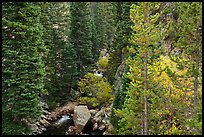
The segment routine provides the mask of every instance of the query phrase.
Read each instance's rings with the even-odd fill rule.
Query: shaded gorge
[[[61,118],[60,118],[56,121],[50,124],[50,126],[46,127],[46,131],[45,131],[40,135],[66,135],[66,133],[68,130],[70,126],[75,126],[74,123],[72,116],[68,115],[62,115]],[[104,131],[103,129],[102,131],[97,129],[98,130],[93,131],[93,125],[94,125],[91,121],[90,119],[82,131],[82,133],[90,135],[102,135]],[[71,134],[73,135],[76,133]]]

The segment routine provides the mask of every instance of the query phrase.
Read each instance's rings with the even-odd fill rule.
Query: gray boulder
[[[74,123],[76,128],[76,132],[79,133],[83,130],[84,127],[90,119],[91,116],[90,111],[89,111],[87,106],[81,105],[79,106],[75,106],[73,118]]]

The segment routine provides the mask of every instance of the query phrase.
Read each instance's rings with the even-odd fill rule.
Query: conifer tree
[[[170,35],[168,34],[175,33],[171,40],[171,48],[173,49],[169,57],[168,54],[160,55],[159,58],[154,59],[151,54],[155,52],[161,54],[161,52],[163,47],[156,47],[158,39],[148,47],[148,53],[149,57],[148,62],[148,89],[144,94],[142,88],[144,88],[143,74],[144,68],[143,61],[144,53],[139,43],[139,53],[133,58],[129,58],[127,62],[130,68],[125,76],[132,80],[128,89],[126,99],[122,110],[114,111],[120,118],[118,132],[120,134],[142,134],[145,132],[140,130],[145,127],[133,126],[136,125],[144,125],[144,121],[141,119],[144,115],[143,114],[144,104],[142,96],[145,94],[149,97],[147,98],[149,118],[149,128],[148,132],[151,134],[190,134],[201,134],[201,104],[200,96],[201,96],[199,83],[200,79],[195,70],[199,68],[200,63],[199,62],[200,58],[199,54],[193,54],[196,49],[200,52],[200,49],[195,45],[199,45],[201,42],[199,37],[202,33],[198,31],[201,27],[201,20],[199,17],[201,14],[201,6],[197,3],[179,3],[173,12],[177,12],[178,17],[175,22],[172,20],[164,27],[165,29],[161,38],[164,39]],[[193,118],[192,114],[196,112],[193,91],[195,95],[197,90],[198,96],[198,106],[199,115]],[[162,13],[169,15],[173,11],[166,8]],[[159,18],[153,19],[152,15],[158,12],[150,13],[150,18],[153,22]],[[156,30],[154,36],[159,38],[157,26],[155,29]],[[133,36],[132,42],[138,42],[135,38],[135,33]],[[149,52],[153,44],[153,50],[157,49],[158,51]],[[136,26],[132,29],[139,33],[138,28]],[[150,11],[159,11],[156,9],[148,10]],[[138,18],[132,16],[133,21]],[[136,52],[136,51],[130,48],[129,51]],[[136,36],[142,36],[136,33]],[[195,89],[197,83],[198,88]],[[193,55],[198,55],[197,58]],[[193,16],[192,13],[196,13]],[[142,55],[142,58],[138,55]],[[161,7],[161,5],[156,7]],[[186,12],[184,13],[184,8]]]
[[[129,17],[131,2],[119,2],[115,5],[117,10],[116,21],[114,22],[117,22],[116,27],[116,32],[113,44],[112,45],[110,53],[111,58],[110,60],[109,75],[108,77],[111,83],[115,78],[115,73],[116,73],[119,66],[126,58],[122,52],[123,51],[125,51],[126,47],[131,44],[130,43],[128,40],[130,37],[132,31],[130,27],[132,23]],[[120,88],[115,88],[115,96],[112,109],[113,109],[111,115],[111,121],[115,127],[116,126],[117,126],[118,119],[114,114],[114,109],[121,109],[123,104],[125,100],[126,89],[129,79],[127,79],[124,77],[120,76],[121,78],[122,84],[121,82]],[[128,71],[128,67],[126,63],[125,66],[124,64],[125,68],[124,74],[125,73]],[[116,83],[115,86],[117,86]]]
[[[80,78],[85,74],[90,71],[91,71],[93,63],[92,44],[93,46],[92,40],[91,42],[92,36],[91,31],[90,16],[90,12],[88,8],[88,3],[86,2],[73,2],[71,3],[70,12],[71,16],[70,37],[70,41],[73,46],[76,53],[77,59],[77,70]]]
[[[201,44],[201,36],[202,34],[200,30],[202,26],[201,23],[201,7],[200,3],[181,3],[177,2],[179,3],[174,3],[166,4],[170,5],[174,4],[173,9],[166,6],[162,12],[166,14],[166,18],[167,22],[168,22],[164,28],[164,38],[167,44],[169,49],[169,53],[171,60],[176,62],[178,68],[182,69],[186,69],[188,71],[183,76],[173,75],[172,76],[172,72],[167,73],[173,81],[176,86],[183,90],[181,92],[187,93],[181,98],[188,98],[189,101],[183,100],[183,102],[178,105],[175,105],[174,108],[178,108],[180,105],[179,111],[180,109],[184,110],[179,112],[180,116],[178,114],[177,116],[179,120],[181,125],[182,133],[190,134],[191,130],[187,131],[187,127],[184,125],[189,125],[186,123],[190,123],[190,129],[197,127],[196,128],[198,134],[201,130],[200,122],[201,118],[200,116],[201,114],[200,108],[201,106],[201,100],[197,99],[201,97],[201,87],[198,81],[202,80],[201,79],[201,74],[199,70],[201,65],[201,54],[198,52],[201,52],[201,46],[197,46]],[[194,96],[189,97],[188,95],[191,94],[194,89]],[[199,116],[196,117],[197,107],[199,111]],[[185,102],[193,101],[194,106],[192,103],[185,104]],[[194,82],[189,82],[189,80],[193,81],[194,76]],[[191,116],[194,112],[194,118]],[[199,102],[197,105],[197,101]],[[196,123],[198,124],[191,124]]]
[[[92,49],[92,51],[94,62],[97,62],[99,58],[100,53],[99,46],[99,42],[98,33],[97,32],[95,23],[93,19],[91,19],[92,34],[92,39],[91,39],[93,44]]]
[[[97,62],[99,58],[100,52],[99,43],[100,45],[99,40],[99,34],[97,34],[101,31],[97,30],[97,28],[96,23],[98,19],[97,14],[97,2],[90,2],[89,5],[91,17],[91,21],[92,35],[92,39],[91,39],[93,44],[92,48],[92,52],[94,60],[94,62]]]
[[[2,78],[3,86],[2,96],[3,114],[3,119],[4,119],[2,123],[3,127],[3,134],[22,134],[23,130],[25,132],[21,122],[22,118],[28,119],[28,118],[32,120],[38,118],[41,114],[41,110],[39,94],[45,92],[44,87],[44,83],[43,78],[45,74],[44,64],[42,58],[46,51],[46,46],[45,46],[41,37],[43,36],[42,26],[40,23],[41,10],[40,6],[35,3],[18,3],[11,2],[7,3],[3,3],[2,34],[3,39],[2,54],[3,52],[2,61],[2,66],[3,74]]]
[[[193,102],[192,105],[188,106],[183,106],[185,109],[182,116],[187,118],[183,120],[183,124],[190,124],[190,129],[196,128],[198,134],[200,134],[202,129],[201,128],[201,106],[202,102],[201,97],[201,89],[202,87],[200,83],[201,83],[202,77],[201,79],[202,74],[200,72],[202,64],[201,62],[202,60],[202,52],[201,48],[202,38],[201,39],[202,34],[201,30],[202,26],[202,22],[201,15],[202,8],[201,3],[197,2],[183,3],[177,2],[179,3],[176,3],[178,15],[178,19],[176,23],[172,23],[167,27],[175,34],[175,38],[173,42],[173,49],[171,55],[171,59],[178,63],[178,68],[183,68],[187,69],[187,73],[176,82],[174,83],[181,87],[182,88],[180,81],[191,79],[192,82],[189,82],[184,91],[187,92],[186,95],[194,91],[194,95],[188,98]],[[185,125],[181,128],[186,129]],[[176,76],[172,76],[172,78],[178,77]],[[198,123],[196,124],[191,124],[193,123]]]
[[[111,45],[110,52],[111,59],[110,60],[110,64],[109,75],[108,77],[110,82],[113,83],[114,79],[115,73],[116,72],[118,67],[122,62],[125,58],[125,50],[126,46],[130,45],[129,41],[127,40],[129,39],[132,32],[131,28],[129,27],[133,24],[132,23],[129,16],[130,10],[131,2],[119,2],[115,4],[116,10],[117,12],[115,16],[115,29],[116,29],[113,42]]]
[[[51,54],[52,40],[52,34],[51,34],[53,27],[52,29],[53,24],[51,20],[51,12],[50,14],[52,8],[51,7],[52,3],[44,2],[45,3],[41,2],[43,3],[39,3],[39,6],[41,6],[41,15],[40,21],[43,26],[43,34],[42,38],[44,41],[44,43],[47,47],[47,53],[45,57],[44,56],[45,68],[46,73],[45,78],[45,87],[47,91],[50,91],[55,90],[53,81],[52,76],[54,72],[54,66],[51,65],[55,65],[54,64],[50,62],[54,62],[51,59],[53,58],[53,54]]]
[[[131,111],[131,114],[128,116],[124,115],[124,118],[121,119],[119,125],[120,125],[119,132],[123,133],[140,134],[149,134],[148,123],[148,104],[147,99],[148,99],[147,95],[149,91],[148,84],[147,75],[148,77],[148,68],[147,68],[149,57],[147,57],[151,55],[150,45],[156,45],[156,42],[158,42],[160,37],[159,36],[158,29],[159,31],[159,25],[154,25],[155,21],[159,18],[158,14],[152,14],[151,11],[157,9],[159,5],[159,3],[140,3],[136,5],[134,3],[131,7],[130,14],[131,19],[135,25],[131,27],[136,33],[132,34],[131,42],[138,45],[139,47],[137,56],[135,57],[135,61],[132,61],[136,64],[133,66],[137,68],[136,69],[138,73],[136,73],[138,78],[134,78],[130,83],[134,84],[135,81],[137,86],[135,90],[130,87],[130,88],[135,91],[128,91],[126,96],[127,98],[125,101],[122,111]],[[141,127],[136,126],[131,129],[136,131],[133,132],[125,131],[126,130],[120,126],[124,124],[126,123],[128,124],[127,128],[134,124],[140,125]],[[131,105],[133,100],[135,101],[136,100],[135,104],[138,104],[137,108],[132,109]],[[137,119],[137,120],[133,121],[137,123],[133,123],[125,122],[131,120],[128,118],[133,118],[133,117]],[[134,96],[134,94],[136,94],[139,96]],[[142,108],[144,111],[143,113],[141,110]],[[130,70],[133,69],[133,68],[130,68]]]
[[[75,72],[75,63],[76,65],[75,58],[75,54],[72,50],[69,39],[69,29],[70,25],[69,18],[69,4],[67,3],[53,2],[55,3],[42,3],[42,9],[43,17],[42,15],[41,21],[44,27],[44,33],[43,38],[45,39],[45,43],[47,44],[49,51],[45,59],[46,69],[46,83],[45,88],[49,91],[50,91],[48,96],[46,98],[51,109],[59,102],[63,103],[63,100],[66,100],[69,94],[71,87],[72,89],[75,85],[76,81],[75,76],[77,72]],[[69,67],[73,66],[73,68]],[[70,51],[70,53],[67,52]]]
[[[65,49],[64,47],[62,54],[63,52],[63,60],[62,58],[63,63],[62,68],[63,66],[64,71],[62,75],[63,75],[61,80],[64,82],[62,88],[63,89],[70,92],[71,90],[71,88],[75,88],[76,89],[77,82],[76,84],[77,78],[77,73],[78,75],[77,68],[75,60],[76,62],[76,54],[74,50],[74,49],[71,44],[66,44]]]
[[[198,85],[198,78],[200,74],[199,67],[202,57],[200,52],[202,52],[201,47],[202,47],[201,44],[202,37],[201,39],[202,34],[201,30],[202,24],[202,17],[201,19],[202,12],[201,14],[202,8],[202,4],[198,2],[191,2],[189,3],[178,3],[178,9],[179,15],[178,24],[179,26],[183,26],[181,30],[181,28],[178,28],[180,35],[176,44],[175,44],[177,48],[178,48],[184,52],[183,54],[188,57],[188,60],[189,72],[190,70],[189,75],[194,76],[194,116],[196,116],[197,112],[197,108],[196,110],[197,104]],[[188,19],[187,17],[188,15]]]

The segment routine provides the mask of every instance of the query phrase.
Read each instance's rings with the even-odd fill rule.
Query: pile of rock
[[[74,124],[74,126],[70,126],[66,132],[65,134],[68,135],[85,135],[87,134],[82,132],[82,131],[85,127],[88,124],[92,123],[93,127],[92,128],[93,133],[95,131],[99,131],[103,132],[108,135],[109,134],[111,125],[108,119],[108,118],[110,115],[110,107],[106,108],[102,108],[101,110],[95,109],[88,110],[88,107],[83,105],[78,105],[80,106],[75,106],[73,118]]]
[[[70,103],[51,112],[48,111],[48,107],[44,104],[41,104],[44,106],[43,113],[38,121],[33,124],[28,120],[24,119],[21,120],[27,124],[27,125],[31,127],[32,131],[31,135],[38,135],[43,133],[49,127],[54,127],[58,128],[64,123],[69,123],[66,130],[65,135],[87,135],[87,133],[83,133],[86,129],[85,127],[91,123],[91,127],[90,129],[94,132],[95,132],[99,131],[105,135],[111,135],[110,131],[112,130],[112,126],[109,121],[108,119],[110,115],[111,111],[111,106],[104,108],[100,109],[102,110],[97,109],[93,109],[89,110],[87,106],[83,105],[78,105],[78,104],[74,102],[70,102]],[[72,124],[70,124],[70,121],[72,121]]]
[[[94,114],[93,112],[95,111],[91,110],[89,111],[91,111],[93,116],[92,121],[93,124],[94,122],[93,128],[92,128],[94,132],[96,130],[105,131],[104,134],[112,134],[110,133],[109,133],[111,129],[110,130],[110,126],[112,128],[111,122],[110,124],[108,117],[109,118],[111,111],[111,106],[110,106],[106,108],[102,108],[101,110]]]

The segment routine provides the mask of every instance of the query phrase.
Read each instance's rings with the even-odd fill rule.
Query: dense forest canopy
[[[13,135],[32,134],[33,128],[27,123],[34,123],[39,120],[45,111],[42,104],[47,104],[50,112],[69,101],[75,101],[82,105],[86,105],[90,109],[99,109],[111,107],[108,126],[113,127],[108,130],[109,134],[126,135],[202,135],[202,2],[2,2],[2,135]]]

